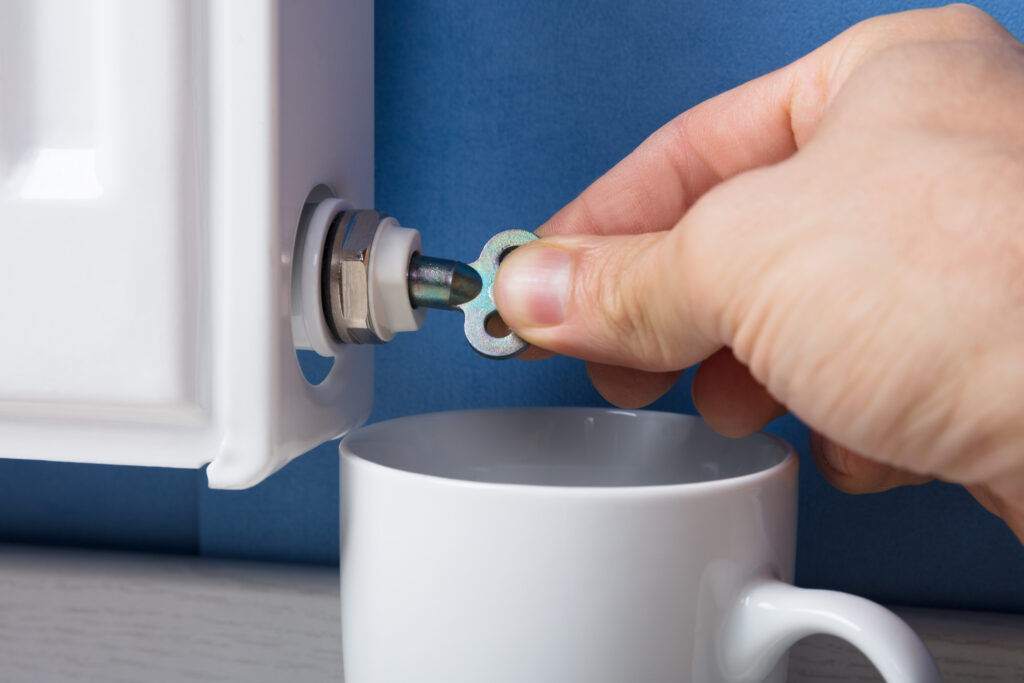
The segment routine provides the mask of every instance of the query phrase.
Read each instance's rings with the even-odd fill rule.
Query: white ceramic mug
[[[581,408],[547,408],[470,411],[421,415],[371,425],[349,435],[341,445],[342,516],[341,599],[344,673],[346,683],[659,683],[786,680],[786,649],[803,636],[824,632],[847,640],[864,652],[889,682],[910,683],[941,680],[927,649],[907,625],[880,605],[845,593],[792,587],[795,552],[797,461],[791,445],[765,433],[734,441],[717,435],[697,418],[674,414]]]

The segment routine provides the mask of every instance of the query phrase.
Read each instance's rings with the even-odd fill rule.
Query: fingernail
[[[517,249],[504,260],[499,270],[498,279],[499,286],[495,290],[496,302],[498,309],[506,323],[513,327],[520,326],[547,327],[560,324],[565,318],[570,284],[571,254],[564,249],[536,246]]]
[[[844,475],[848,473],[845,461],[845,449],[831,441],[823,438],[822,453],[825,459],[831,468],[837,472]]]

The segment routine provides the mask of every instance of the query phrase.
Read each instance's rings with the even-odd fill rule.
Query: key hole
[[[497,311],[493,311],[485,318],[484,327],[485,331],[492,337],[498,339],[505,338],[511,334],[511,330],[503,320]]]

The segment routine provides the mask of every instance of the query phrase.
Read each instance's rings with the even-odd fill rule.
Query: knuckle
[[[989,14],[975,6],[964,3],[955,3],[933,10],[936,17],[940,18],[954,35],[967,39],[992,37],[996,35],[1001,35],[1005,32],[1000,23]]]
[[[873,17],[857,23],[844,33],[843,48],[837,56],[835,72],[847,74],[865,62],[880,59],[892,65],[906,60],[907,55],[906,48],[914,46],[929,46],[934,49],[941,43],[964,41],[987,41],[1012,39],[1011,35],[989,14],[971,5],[963,4],[953,4],[942,7],[916,10]]]
[[[972,5],[961,3],[954,3],[942,7],[922,9],[873,17],[856,24],[852,29],[854,33],[871,41],[880,41],[885,45],[920,41],[965,40],[1007,35],[1001,24],[986,12]]]

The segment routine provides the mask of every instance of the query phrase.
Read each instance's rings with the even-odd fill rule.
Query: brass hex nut
[[[341,213],[334,221],[327,236],[325,247],[325,260],[330,266],[324,270],[323,292],[324,312],[329,328],[337,341],[345,343],[382,343],[381,339],[374,327],[370,299],[371,286],[370,275],[371,251],[378,228],[386,216],[380,212],[367,210],[352,210]]]

